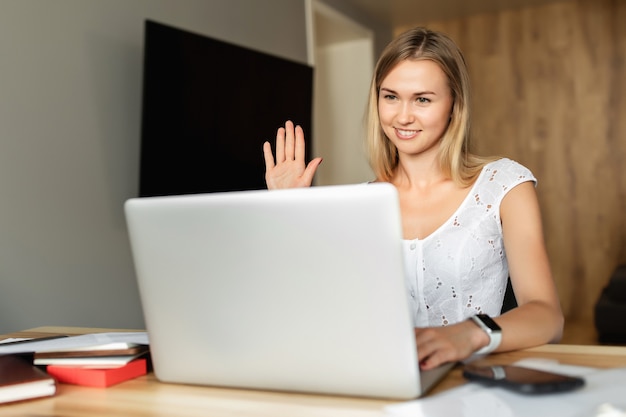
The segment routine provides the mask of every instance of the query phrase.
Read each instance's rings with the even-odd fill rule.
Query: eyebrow
[[[411,94],[414,96],[431,95],[436,95],[436,93],[432,91],[430,91],[426,90],[428,91],[422,91]],[[389,88],[384,87],[380,87],[379,89],[379,93],[383,91],[394,94],[398,94],[397,92]]]

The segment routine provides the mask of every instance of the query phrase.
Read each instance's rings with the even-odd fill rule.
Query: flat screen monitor
[[[153,21],[146,20],[145,27],[140,161],[139,197],[261,189],[266,187],[264,177],[265,169],[262,148],[263,141],[270,140],[273,147],[277,129],[288,119],[302,126],[308,139],[307,146],[311,144],[313,79],[313,70],[310,66]]]

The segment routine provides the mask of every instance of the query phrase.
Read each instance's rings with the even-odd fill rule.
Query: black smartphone
[[[469,364],[464,366],[463,375],[466,379],[487,385],[494,386],[498,386],[526,394],[531,394],[552,393],[570,391],[584,386],[584,379],[580,377],[569,376],[551,372],[536,370],[528,368],[510,365],[478,366]]]

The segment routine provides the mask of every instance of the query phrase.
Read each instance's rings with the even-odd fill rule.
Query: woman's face
[[[417,155],[429,152],[437,153],[437,145],[447,128],[449,122],[453,104],[453,100],[446,76],[437,63],[430,60],[405,60],[396,65],[383,80],[380,87],[378,99],[378,112],[381,125],[388,139],[392,141],[397,148],[400,155]]]

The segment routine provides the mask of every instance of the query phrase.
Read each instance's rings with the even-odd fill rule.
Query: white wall
[[[372,57],[371,44],[362,40],[358,40],[319,49],[316,62],[316,74],[321,75],[323,67],[326,74],[333,74],[329,77],[316,76],[315,98],[325,98],[324,102],[315,100],[315,143],[314,154],[324,158],[316,177],[317,185],[329,185],[359,183],[375,180],[375,176],[368,164],[365,147],[364,134],[364,119],[372,70]]]
[[[143,323],[123,214],[123,201],[137,194],[141,103],[143,23],[148,18],[305,63],[307,59],[304,1],[286,0],[2,0],[0,7],[0,333],[45,325],[62,325],[143,328]]]
[[[316,173],[316,185],[331,185],[368,182],[375,179],[366,157],[364,137],[364,119],[370,83],[374,65],[373,32],[341,13],[320,3],[315,3],[314,34],[315,65],[314,140],[313,154],[325,158]]]
[[[391,23],[387,20],[387,16],[372,16],[367,12],[365,12],[356,6],[354,1],[340,0],[315,0],[323,3],[361,25],[374,32],[374,60],[377,60],[384,47],[393,39],[393,29]],[[383,2],[388,0],[369,0],[373,2]]]

